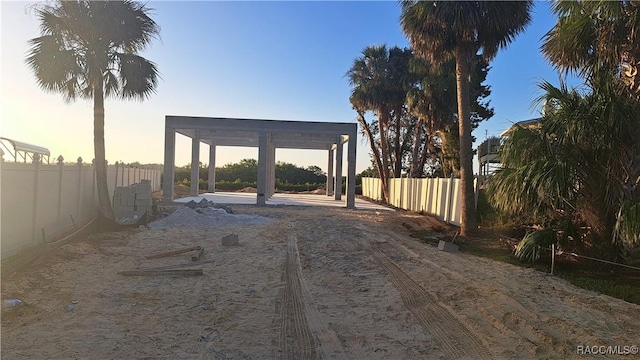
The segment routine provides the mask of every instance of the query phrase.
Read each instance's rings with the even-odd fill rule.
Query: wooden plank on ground
[[[176,276],[190,276],[203,275],[202,269],[183,269],[179,270],[137,270],[125,271],[119,272],[120,275],[129,276],[163,276],[167,275]]]
[[[191,267],[203,264],[212,263],[215,261],[213,260],[202,260],[204,261],[199,261],[186,263],[171,265],[157,267],[136,269],[136,270],[143,271],[152,271],[165,270],[178,268],[187,267]]]
[[[145,256],[146,259],[153,259],[171,256],[181,254],[187,252],[196,250],[198,251],[202,249],[204,249],[200,246],[194,246],[185,248],[181,249],[178,249],[166,252]]]

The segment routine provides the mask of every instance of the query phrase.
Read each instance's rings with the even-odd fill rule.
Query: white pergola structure
[[[208,191],[215,192],[215,162],[216,146],[258,147],[257,206],[264,206],[266,202],[275,192],[275,148],[326,150],[328,154],[328,166],[326,192],[328,196],[334,196],[336,200],[341,200],[342,192],[342,179],[343,145],[348,143],[347,165],[346,208],[355,208],[355,191],[357,123],[313,122],[225,118],[173,116],[166,116],[165,123],[164,173],[163,182],[163,201],[170,203],[173,199],[173,186],[175,179],[175,146],[176,132],[192,139],[191,179],[191,196],[198,196],[200,143],[209,144],[209,168]],[[335,189],[334,186],[334,155],[335,157]]]

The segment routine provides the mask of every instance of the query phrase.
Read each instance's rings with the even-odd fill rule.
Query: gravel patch
[[[198,228],[215,228],[225,226],[253,224],[262,224],[271,221],[271,219],[258,215],[236,214],[231,214],[221,208],[206,207],[193,209],[185,206],[179,208],[167,217],[154,222],[149,223],[148,227],[152,229],[161,229],[177,227]]]

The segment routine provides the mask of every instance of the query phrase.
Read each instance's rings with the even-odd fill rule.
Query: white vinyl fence
[[[459,226],[461,222],[461,195],[460,179],[450,178],[422,178],[416,179],[402,178],[400,179],[390,179],[389,184],[389,196],[388,203],[398,208],[419,212],[423,212],[432,215],[441,220]],[[382,187],[380,178],[362,178],[362,192],[363,196],[376,200],[382,200]]]
[[[4,162],[0,156],[0,257],[4,259],[30,247],[48,242],[91,221],[96,216],[98,205],[94,168],[92,164],[84,164],[80,157],[76,164],[65,164],[61,156],[57,164],[40,164],[37,157],[33,163]],[[108,166],[108,186],[111,197],[116,186],[127,186],[143,179],[150,179],[152,191],[160,190],[161,170],[141,167],[127,167],[117,164]]]

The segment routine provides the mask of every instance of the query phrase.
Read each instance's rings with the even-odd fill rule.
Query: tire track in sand
[[[302,274],[299,253],[295,236],[289,234],[288,239],[283,278],[285,285],[281,293],[280,322],[280,329],[279,336],[282,359],[313,359],[326,357],[333,358],[347,358],[337,335],[329,329],[327,325],[321,318],[317,310],[312,304],[312,299]]]
[[[290,235],[288,239],[286,255],[284,267],[283,278],[284,286],[281,292],[280,319],[280,324],[279,339],[281,354],[280,358],[285,360],[292,359],[313,359],[317,358],[316,345],[305,314],[305,305],[300,278],[301,274],[299,268],[299,260],[295,237]]]
[[[393,252],[393,247],[387,243],[378,243],[373,245],[372,252],[374,257],[391,275],[393,283],[400,293],[403,303],[416,317],[425,330],[432,335],[441,345],[442,354],[445,358],[456,359],[491,359],[490,351],[477,339],[475,335],[451,314],[438,305],[434,297],[425,290],[384,254]]]

